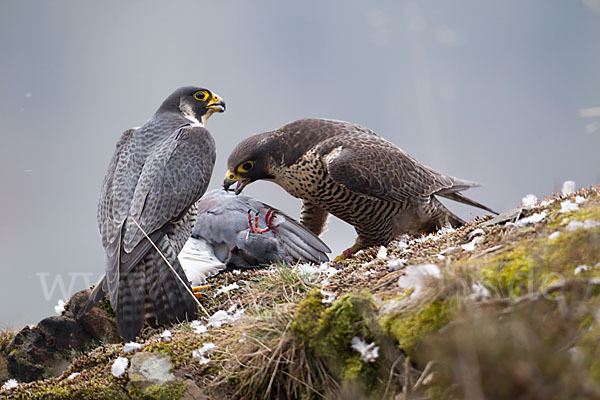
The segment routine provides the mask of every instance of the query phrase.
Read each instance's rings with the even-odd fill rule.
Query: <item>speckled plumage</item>
[[[91,298],[92,303],[106,290],[116,314],[118,330],[125,341],[134,340],[141,330],[145,318],[153,327],[196,317],[196,303],[159,254],[136,225],[134,219],[158,247],[184,282],[188,282],[176,257],[190,235],[196,215],[195,203],[206,190],[216,158],[214,141],[207,129],[197,123],[211,106],[224,111],[225,103],[212,93],[205,103],[195,99],[197,93],[204,88],[186,87],[177,90],[166,99],[154,115],[142,127],[125,131],[119,140],[102,185],[98,207],[98,225],[106,255],[106,280],[100,283]],[[193,120],[188,119],[193,108],[196,114]],[[87,310],[94,304],[88,304],[83,310]]]
[[[269,179],[280,185],[290,194],[303,200],[301,222],[318,234],[322,233],[328,212],[354,226],[358,236],[355,249],[373,245],[388,244],[394,236],[406,233],[415,234],[430,232],[448,223],[457,226],[465,222],[448,210],[436,199],[435,194],[491,211],[486,207],[463,196],[459,192],[477,184],[443,174],[421,164],[394,144],[380,137],[367,128],[348,122],[319,119],[306,119],[292,122],[277,130],[254,135],[241,142],[232,152],[228,161],[228,174],[223,185],[228,187],[235,181],[240,181],[237,191],[241,191],[246,184],[259,179]],[[250,160],[254,163],[252,169],[245,173],[239,171],[240,166]]]

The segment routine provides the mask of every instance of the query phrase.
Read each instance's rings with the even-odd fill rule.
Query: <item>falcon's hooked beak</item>
[[[224,112],[226,109],[226,104],[224,100],[219,96],[215,94],[213,94],[208,103],[206,107],[214,112]]]
[[[225,178],[223,183],[223,187],[227,192],[230,186],[236,182],[237,182],[237,186],[236,186],[234,191],[236,195],[240,194],[247,185],[252,182],[250,179],[245,179],[230,170],[227,170]]]

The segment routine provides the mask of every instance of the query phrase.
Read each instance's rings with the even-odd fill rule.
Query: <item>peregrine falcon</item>
[[[494,212],[487,207],[464,196],[459,192],[478,184],[440,173],[420,163],[394,144],[380,137],[368,128],[350,122],[320,119],[305,119],[292,122],[276,130],[253,135],[239,143],[228,158],[228,169],[223,186],[227,189],[237,181],[235,192],[240,193],[246,185],[257,180],[272,180],[293,196],[302,199],[301,223],[318,235],[322,232],[329,212],[353,226],[358,234],[355,244],[344,252],[343,256],[348,257],[363,248],[375,245],[385,245],[399,234],[421,234],[431,232],[449,223],[454,227],[466,223],[446,208],[435,196],[440,196]]]
[[[207,192],[198,203],[198,215],[191,235],[179,255],[179,260],[189,280],[195,285],[201,285],[207,276],[211,276],[228,267],[235,268],[246,268],[283,261],[289,263],[296,261],[318,263],[328,261],[327,253],[331,251],[319,238],[292,218],[264,203],[243,194],[237,195],[222,189]]]
[[[111,304],[115,312],[118,330],[125,341],[131,341],[138,337],[145,319],[150,326],[160,326],[195,317],[197,305],[188,290],[176,276],[162,257],[166,258],[183,281],[190,286],[177,259],[177,255],[190,235],[196,216],[195,204],[207,188],[216,158],[214,140],[204,125],[212,113],[225,111],[225,102],[210,90],[197,87],[182,87],[173,92],[160,106],[154,115],[139,128],[126,130],[119,140],[102,185],[97,214],[99,230],[106,255],[106,275],[96,287],[80,314],[84,314],[108,291]],[[151,241],[156,245],[160,252],[155,249]]]

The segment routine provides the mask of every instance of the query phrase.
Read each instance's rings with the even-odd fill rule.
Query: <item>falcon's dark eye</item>
[[[209,95],[207,91],[203,90],[193,93],[195,94],[193,96],[196,100],[201,101],[206,101]]]
[[[247,161],[238,167],[238,172],[244,173],[247,172],[253,167],[254,163],[253,161]]]

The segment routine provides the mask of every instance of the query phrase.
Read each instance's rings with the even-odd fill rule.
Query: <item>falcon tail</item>
[[[171,270],[161,255],[153,249],[134,267],[128,273],[121,276],[115,313],[119,332],[126,342],[134,340],[140,333],[145,319],[150,326],[158,327],[193,319],[197,316],[197,306],[196,301]],[[185,274],[167,237],[163,237],[156,245],[164,257],[168,260],[175,271],[190,288]]]
[[[482,186],[478,183],[461,179],[455,178],[451,178],[455,182],[451,188],[441,190],[435,193],[435,194],[458,202],[479,208],[485,210],[494,214],[498,215],[498,212],[495,211],[488,207],[465,196],[460,192],[468,189],[474,187],[478,187]]]

